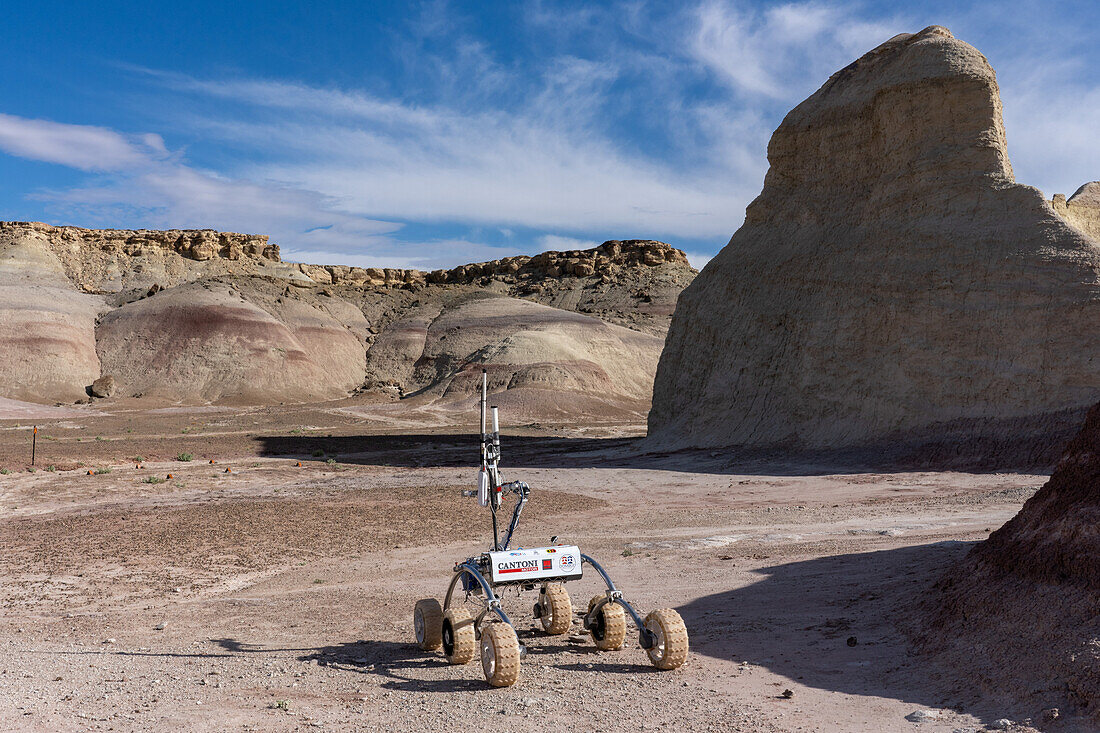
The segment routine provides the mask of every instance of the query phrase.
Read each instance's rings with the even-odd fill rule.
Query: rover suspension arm
[[[655,635],[647,629],[642,618],[629,602],[625,600],[608,574],[596,560],[582,553],[581,557],[582,563],[586,563],[593,567],[604,581],[607,587],[607,594],[605,598],[593,606],[584,617],[584,625],[587,630],[593,625],[601,608],[608,603],[617,603],[623,607],[633,620],[639,633],[639,644],[644,649],[651,649],[657,642]]]

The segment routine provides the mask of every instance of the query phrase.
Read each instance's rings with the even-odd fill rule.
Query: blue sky
[[[97,227],[208,228],[270,234],[288,259],[316,262],[430,268],[543,250],[590,246],[609,238],[656,238],[682,248],[700,265],[726,243],[763,181],[767,140],[787,110],[818,88],[831,73],[894,34],[941,23],[985,53],[998,73],[1016,178],[1051,195],[1100,177],[1100,11],[1095,3],[819,2],[769,3],[729,0],[690,2],[457,2],[395,3],[337,2],[66,2],[6,0],[4,52],[0,56],[0,218]]]

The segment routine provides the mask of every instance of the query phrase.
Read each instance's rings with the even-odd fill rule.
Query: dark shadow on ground
[[[522,435],[502,435],[503,465],[521,467],[594,468],[625,468],[736,475],[801,476],[896,472],[920,470],[954,470],[982,473],[1013,471],[1049,472],[1051,449],[1038,446],[1010,450],[1005,446],[970,443],[966,446],[900,445],[814,451],[806,450],[739,448],[654,452],[642,438],[574,438]],[[332,458],[342,463],[410,468],[477,466],[479,450],[476,434],[373,434],[329,437],[289,435],[256,436],[261,455],[323,462]]]
[[[226,651],[222,653],[195,656],[225,657],[240,654],[262,654],[300,652],[297,660],[352,673],[384,677],[381,687],[392,690],[439,693],[486,689],[479,662],[476,658],[463,668],[465,672],[459,678],[443,679],[424,679],[419,671],[450,667],[440,651],[422,651],[411,643],[364,640],[330,645],[318,648],[269,647],[241,642],[235,639],[214,639],[214,643]],[[518,635],[528,650],[528,663],[543,655],[570,653],[576,660],[551,665],[564,670],[593,671],[616,674],[634,674],[655,672],[651,665],[600,661],[601,653],[586,639],[582,641],[567,641],[522,629]]]
[[[916,655],[902,629],[916,621],[914,608],[945,570],[975,544],[951,541],[873,552],[833,556],[773,566],[755,572],[763,577],[751,585],[703,597],[678,609],[688,625],[693,653],[760,666],[811,687],[854,695],[896,698],[913,704],[914,709],[949,708],[978,717],[988,723],[1001,718],[1040,720],[1040,710],[1014,709],[1015,701],[983,698],[980,689],[964,680],[953,679],[950,671],[938,667],[931,659]]]

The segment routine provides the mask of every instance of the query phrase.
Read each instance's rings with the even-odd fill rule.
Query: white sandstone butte
[[[1008,156],[996,75],[984,56],[939,25],[916,33],[896,36],[840,71],[786,116],[768,145],[769,168],[761,194],[748,206],[744,224],[680,297],[657,372],[649,427],[651,444],[663,447],[785,446],[813,449],[925,441],[991,442],[1069,438],[1099,394],[1100,244],[1089,237],[1100,221],[1096,184],[1086,185],[1068,204],[1063,195],[1048,203],[1037,189],[1016,183]]]

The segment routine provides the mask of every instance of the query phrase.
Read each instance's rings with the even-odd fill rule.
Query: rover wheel
[[[659,669],[670,670],[680,667],[687,659],[689,645],[687,629],[680,615],[674,609],[659,609],[651,612],[646,618],[645,627],[657,636],[657,642],[654,647],[646,650],[653,665]]]
[[[465,664],[474,658],[477,647],[473,618],[465,607],[453,607],[448,609],[443,613],[441,640],[445,657],[450,664]]]
[[[416,604],[414,610],[414,628],[417,645],[422,650],[433,650],[439,648],[442,642],[442,627],[443,613],[439,602],[433,598],[420,600]]]
[[[608,603],[602,607],[595,620],[595,624],[590,630],[593,639],[599,649],[608,651],[621,649],[625,641],[627,628],[625,611],[618,603]],[[604,599],[605,595],[596,595],[589,602],[589,612],[598,603]]]
[[[539,596],[540,621],[543,629],[546,633],[553,635],[561,635],[568,631],[572,622],[572,607],[569,595],[563,584],[557,583],[552,583],[544,586]]]
[[[483,672],[488,683],[494,687],[505,687],[513,685],[519,679],[520,665],[520,648],[516,633],[511,625],[501,622],[489,623],[482,631],[480,649]]]

